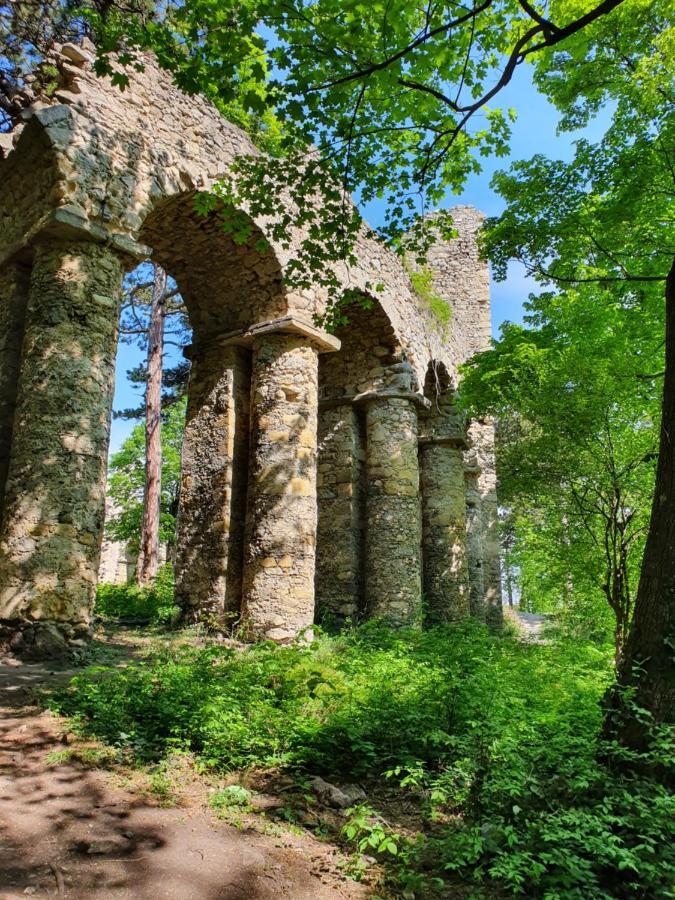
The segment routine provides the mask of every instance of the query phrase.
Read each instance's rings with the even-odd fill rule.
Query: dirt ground
[[[166,809],[154,798],[129,786],[112,771],[83,766],[63,750],[71,745],[63,721],[33,704],[36,689],[65,683],[73,672],[32,664],[3,661],[0,665],[0,900],[56,897],[71,900],[157,900],[164,897],[173,900],[325,900],[332,898],[367,898],[373,892],[340,873],[344,858],[337,847],[314,839],[311,835],[279,830],[274,834],[262,834],[245,824],[238,828],[218,819],[198,792],[180,798],[179,805]]]

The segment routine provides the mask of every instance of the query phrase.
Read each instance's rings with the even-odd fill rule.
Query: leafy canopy
[[[465,383],[465,396],[474,411],[501,414],[512,427],[502,427],[501,497],[511,503],[515,524],[514,554],[528,599],[555,606],[580,599],[586,607],[601,585],[608,586],[610,570],[621,569],[628,617],[644,543],[653,476],[663,371],[663,288],[675,251],[673,204],[673,91],[671,66],[673,33],[665,3],[625,2],[595,28],[574,36],[562,47],[542,53],[534,78],[561,111],[561,129],[583,127],[605,104],[613,110],[609,127],[599,143],[578,140],[570,163],[538,155],[494,176],[493,185],[506,202],[505,212],[487,221],[482,243],[498,278],[505,278],[509,261],[519,260],[546,292],[531,299],[527,327],[507,326],[493,350],[474,359]]]
[[[524,602],[536,609],[560,610],[578,625],[602,638],[611,631],[605,604],[619,602],[610,588],[622,589],[622,639],[630,615],[651,504],[658,437],[663,349],[659,287],[651,282],[635,291],[627,305],[612,291],[593,283],[529,299],[524,326],[506,323],[491,349],[474,357],[466,364],[459,398],[470,412],[497,416],[500,499],[510,512],[513,544],[508,562],[518,567]]]
[[[447,4],[418,6],[403,0],[368,2],[361,0],[318,0],[310,5],[294,0],[197,0],[163,7],[161,16],[138,16],[116,8],[90,17],[100,38],[99,70],[121,73],[111,52],[123,45],[122,63],[135,60],[135,50],[150,46],[184,89],[203,93],[226,104],[237,96],[245,109],[260,116],[271,107],[285,127],[277,148],[287,164],[242,168],[247,184],[258,183],[257,199],[269,198],[269,183],[287,186],[306,217],[305,197],[319,195],[329,200],[323,214],[333,219],[332,250],[346,257],[354,231],[348,194],[357,189],[363,202],[382,197],[388,202],[383,234],[395,242],[415,224],[417,216],[438,205],[448,190],[460,190],[467,176],[480,168],[480,156],[506,155],[513,112],[491,103],[524,60],[539,60],[545,48],[563,45],[581,30],[595,33],[623,6],[645,6],[635,0],[605,0],[598,4],[574,0],[555,0],[546,6],[513,0],[482,0],[471,8]],[[311,220],[317,231],[312,251],[332,255],[320,232],[320,219]],[[247,188],[240,199],[251,199]]]
[[[507,261],[517,258],[541,283],[614,283],[627,299],[637,283],[664,282],[675,250],[675,218],[672,201],[674,182],[675,95],[672,62],[675,40],[669,5],[661,0],[629,0],[596,26],[569,39],[562,48],[544,52],[535,72],[536,83],[561,112],[560,129],[573,130],[585,125],[604,105],[613,110],[610,125],[598,144],[577,140],[574,159],[568,163],[536,155],[495,176],[493,186],[506,202],[506,212],[488,222],[485,246],[498,277],[504,277]]]

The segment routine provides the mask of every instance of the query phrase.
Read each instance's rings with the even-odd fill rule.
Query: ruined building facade
[[[452,405],[458,364],[487,344],[490,328],[488,273],[475,248],[481,215],[467,206],[453,210],[459,238],[434,245],[430,262],[436,289],[454,313],[447,337],[441,334],[413,290],[404,266],[363,228],[356,245],[357,265],[338,272],[345,288],[369,296],[368,308],[355,304],[348,325],[329,335],[313,324],[326,303],[321,290],[292,290],[284,274],[294,249],[277,245],[263,221],[251,219],[253,239],[242,247],[223,231],[217,212],[203,218],[194,214],[194,196],[228,171],[236,155],[255,151],[245,133],[222,119],[206,100],[183,96],[150,59],[123,94],[92,73],[87,51],[66,44],[56,56],[62,83],[50,99],[27,108],[14,134],[1,136],[0,191],[0,632],[17,649],[84,637],[89,627],[102,539],[106,470],[122,277],[149,255],[173,276],[188,308],[193,337],[176,556],[177,595],[187,621],[239,620],[250,634],[288,640],[322,617],[339,620],[378,616],[397,623],[453,619],[469,615],[500,619],[500,585],[492,424],[463,421]]]

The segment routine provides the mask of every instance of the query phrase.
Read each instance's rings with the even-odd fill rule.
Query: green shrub
[[[100,583],[97,587],[94,613],[108,619],[129,619],[158,624],[169,624],[177,617],[178,609],[174,603],[174,580],[172,567],[167,564],[161,568],[152,587],[142,588],[134,584],[117,585]]]
[[[139,759],[157,760],[177,748],[197,754],[202,765],[222,772],[255,766],[278,766],[339,779],[394,783],[419,808],[426,823],[415,841],[387,832],[382,820],[358,811],[344,833],[359,845],[375,829],[382,854],[400,889],[427,898],[447,879],[491,880],[511,893],[544,898],[673,897],[672,876],[675,859],[672,840],[673,798],[658,781],[601,765],[598,735],[602,717],[600,701],[612,676],[611,651],[569,641],[537,646],[495,636],[473,622],[462,626],[394,631],[372,623],[332,638],[321,636],[312,643],[281,647],[266,643],[243,650],[215,647],[167,652],[123,670],[92,670],[80,676],[56,700],[59,711],[78,717],[84,728],[116,747],[133,750]],[[662,760],[673,757],[665,736],[659,752]]]
[[[252,792],[240,785],[234,784],[214,792],[209,798],[209,806],[217,812],[221,812],[233,808],[242,808],[247,810],[251,808]]]

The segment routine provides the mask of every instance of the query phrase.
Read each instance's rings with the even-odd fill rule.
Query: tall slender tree
[[[165,299],[167,291],[167,275],[160,265],[154,264],[148,335],[147,360],[147,379],[145,393],[145,477],[143,515],[136,578],[140,586],[151,584],[157,574],[159,551],[161,476],[161,458],[162,454],[160,425],[161,419],[161,398],[164,340],[165,312]]]
[[[185,343],[188,331],[184,305],[176,289],[169,286],[167,274],[159,264],[150,265],[152,278],[148,278],[148,265],[144,264],[128,282],[123,307],[121,331],[124,339],[139,342],[146,347],[146,360],[144,365],[127,373],[130,380],[143,386],[144,400],[141,407],[119,411],[116,416],[129,419],[144,418],[145,449],[143,507],[138,544],[139,553],[136,569],[136,580],[140,586],[150,585],[157,574],[159,560],[162,456],[161,429],[163,404],[171,406],[183,395],[187,385],[187,366],[182,364],[169,369],[164,368],[165,346],[169,323],[176,323],[170,333],[180,336],[180,342]],[[169,382],[169,389],[162,392]]]

